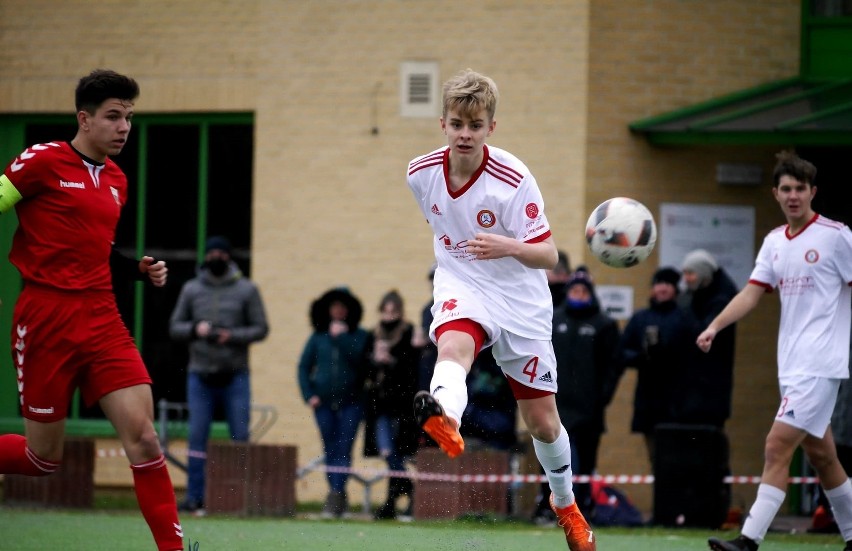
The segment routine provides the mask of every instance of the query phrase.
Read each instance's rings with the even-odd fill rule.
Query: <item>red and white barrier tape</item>
[[[480,483],[541,483],[547,481],[546,476],[539,474],[501,474],[452,474],[406,471],[396,471],[377,469],[361,469],[349,467],[338,467],[318,465],[310,469],[299,469],[307,471],[312,470],[320,472],[355,474],[365,477],[387,477],[406,478],[414,480],[445,482]],[[617,475],[574,475],[573,479],[574,483],[586,483],[598,481],[608,484],[654,484],[654,475],[637,475],[619,474]],[[723,482],[729,484],[760,484],[761,476],[725,476]],[[124,449],[97,449],[98,458],[115,457],[125,457]],[[809,484],[818,484],[820,480],[816,477],[789,477],[787,483],[792,485]],[[185,450],[181,455],[189,455]]]
[[[539,483],[548,481],[545,476],[533,474],[519,475],[506,474],[502,475],[492,474],[450,474],[406,471],[392,471],[376,469],[359,469],[343,467],[317,466],[315,470],[325,472],[365,475],[373,477],[394,477],[443,482],[484,483]],[[609,484],[654,484],[654,475],[633,475],[621,474],[619,475],[574,475],[573,479],[574,483],[587,483],[595,481],[600,481]],[[723,482],[730,484],[760,484],[760,476],[725,476]],[[820,480],[816,477],[789,477],[788,484],[817,484]]]

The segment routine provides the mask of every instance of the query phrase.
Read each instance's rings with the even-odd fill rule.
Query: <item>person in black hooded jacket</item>
[[[703,353],[696,347],[692,347],[693,356],[690,360],[689,369],[682,372],[679,387],[680,402],[676,414],[678,423],[713,425],[721,430],[731,413],[734,370],[736,323],[728,326],[717,334],[709,352]],[[682,270],[687,289],[680,297],[679,304],[694,317],[698,329],[708,326],[738,292],[736,285],[712,255],[706,250],[696,249],[686,255],[682,263]]]
[[[616,353],[620,335],[617,322],[601,310],[595,294],[593,282],[587,270],[579,267],[565,283],[563,298],[554,309],[552,341],[557,362],[560,386],[556,396],[557,408],[572,445],[572,472],[577,475],[593,475],[596,468],[599,444],[605,429],[605,409],[613,397],[621,371]],[[594,522],[593,505],[589,483],[575,484],[574,490],[579,508],[587,518]],[[539,503],[534,517],[546,516],[546,504]],[[542,487],[545,503],[550,491]]]
[[[634,313],[625,327],[619,346],[619,356],[623,367],[633,367],[638,371],[634,399],[634,410],[631,425],[632,432],[643,434],[651,466],[655,463],[654,431],[658,424],[676,422],[679,400],[678,391],[681,374],[694,356],[694,342],[697,329],[693,318],[677,304],[679,272],[669,266],[657,270],[652,278],[649,306]]]
[[[298,381],[303,399],[313,410],[323,443],[326,467],[351,467],[352,451],[358,428],[364,416],[365,402],[364,389],[368,332],[359,326],[363,311],[360,301],[346,289],[338,288],[329,291],[313,302],[310,309],[310,317],[314,331],[305,345],[298,364]],[[345,487],[348,477],[347,473],[327,472],[330,490],[322,512],[325,517],[341,517],[348,508]]]

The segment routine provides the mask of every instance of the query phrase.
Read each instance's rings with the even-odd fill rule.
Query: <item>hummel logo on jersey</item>
[[[438,215],[442,215],[442,213],[438,207],[437,204],[433,204],[431,208],[431,212],[434,214]]]
[[[792,419],[795,419],[794,409],[793,411],[792,409],[784,413],[784,416],[788,417]]]
[[[548,371],[537,380],[539,380],[547,383],[551,383],[553,382],[552,377],[550,371]]]
[[[72,188],[85,189],[85,183],[81,182],[70,182],[62,180],[60,180],[60,187],[63,188]]]

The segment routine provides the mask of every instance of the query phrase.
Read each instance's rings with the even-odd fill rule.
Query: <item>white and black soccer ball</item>
[[[591,213],[586,226],[586,239],[591,252],[604,264],[618,268],[624,268],[633,266],[645,260],[653,251],[657,238],[657,230],[653,215],[643,204],[633,199],[622,197],[616,197],[603,202]]]

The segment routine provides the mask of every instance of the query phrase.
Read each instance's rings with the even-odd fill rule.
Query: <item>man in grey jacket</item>
[[[206,241],[204,262],[199,268],[196,276],[183,286],[170,320],[170,336],[176,340],[189,341],[190,358],[188,367],[187,394],[189,413],[189,448],[187,494],[179,509],[199,514],[204,513],[206,449],[215,406],[219,405],[224,408],[232,440],[245,442],[249,439],[250,403],[250,391],[248,353],[249,344],[264,339],[268,333],[268,326],[261,296],[255,284],[243,276],[237,265],[231,260],[231,245],[225,237],[213,236]]]

